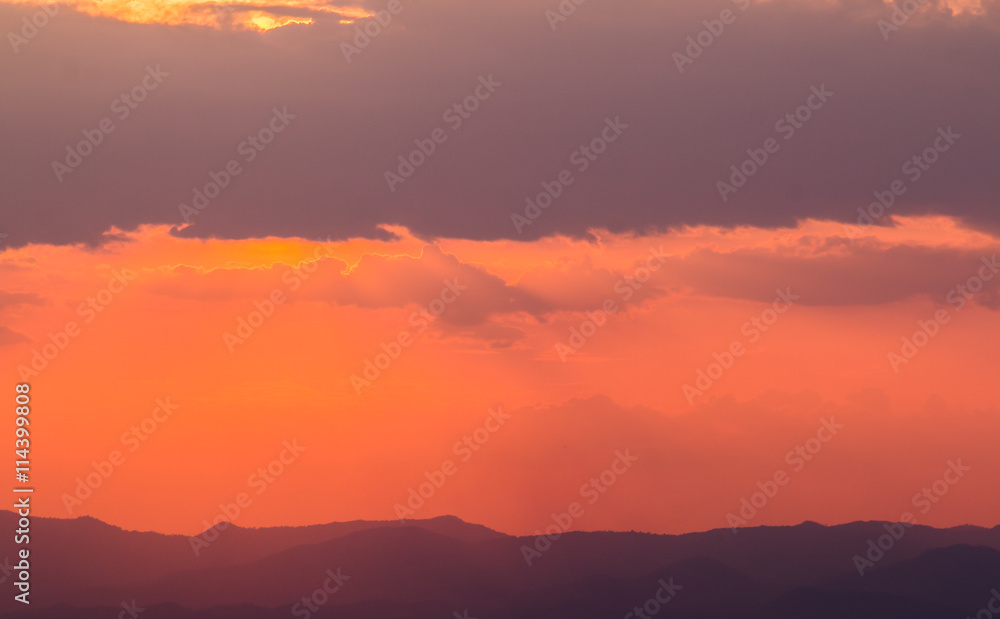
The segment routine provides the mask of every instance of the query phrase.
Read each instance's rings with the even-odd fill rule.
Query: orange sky
[[[356,240],[325,245],[289,237],[234,241],[175,239],[166,227],[145,227],[97,247],[33,245],[0,253],[0,365],[12,386],[37,353],[54,357],[28,376],[33,396],[33,472],[39,516],[91,515],[127,528],[196,533],[241,491],[254,498],[236,522],[252,526],[395,518],[394,506],[449,459],[458,469],[415,513],[417,518],[449,513],[511,533],[530,533],[579,496],[580,485],[609,466],[617,450],[631,449],[640,459],[577,523],[581,529],[611,528],[677,532],[726,526],[725,516],[767,478],[832,415],[845,426],[750,524],[891,519],[912,508],[911,496],[941,477],[949,459],[962,458],[973,471],[919,522],[937,525],[996,524],[991,482],[998,474],[995,342],[982,336],[998,327],[996,282],[991,279],[959,309],[948,292],[984,272],[980,266],[997,252],[998,240],[944,218],[900,218],[896,228],[868,229],[851,241],[840,223],[808,221],[790,230],[692,228],[646,238],[597,232],[590,242],[551,236],[534,242],[448,240],[427,243],[396,227],[393,241]],[[913,359],[894,370],[888,356],[938,311],[949,318]],[[65,496],[116,449],[125,459],[91,495],[68,511]],[[259,495],[250,476],[281,454],[285,439],[306,447]],[[684,393],[736,341],[744,351],[701,396]],[[571,332],[607,303],[617,310],[570,355]],[[367,385],[365,365],[401,339],[409,344]],[[244,339],[237,327],[270,298],[283,299]],[[146,441],[127,437],[166,398],[178,409],[147,424]],[[454,445],[480,428],[481,449],[465,453]],[[779,289],[800,297],[790,306],[774,303]],[[498,427],[486,418],[498,407],[511,418]],[[750,320],[777,320],[755,336]]]

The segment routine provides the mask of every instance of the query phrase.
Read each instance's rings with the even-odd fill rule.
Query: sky
[[[206,4],[179,2],[0,3],[0,29],[11,49],[0,53],[3,197],[0,201],[0,368],[10,384],[31,383],[36,515],[92,516],[125,528],[194,535],[223,517],[241,526],[298,525],[358,519],[424,518],[452,514],[511,534],[533,534],[578,501],[586,508],[571,528],[679,533],[734,526],[898,520],[905,511],[931,526],[995,525],[998,412],[996,393],[1000,228],[997,216],[999,2],[886,3],[866,0],[584,3],[421,0],[332,5],[309,0]]]

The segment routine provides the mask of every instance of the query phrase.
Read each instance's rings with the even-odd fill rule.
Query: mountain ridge
[[[868,520],[831,526],[808,521],[797,525],[719,529],[675,535],[637,532],[573,531],[554,536],[544,544],[535,536],[512,536],[453,517],[401,521],[356,521],[299,527],[217,527],[218,537],[196,553],[189,536],[129,531],[90,517],[38,519],[32,523],[32,611],[8,616],[88,618],[99,609],[130,601],[176,618],[277,617],[276,609],[285,609],[285,616],[312,591],[328,598],[312,616],[337,617],[430,616],[444,608],[479,607],[477,617],[562,617],[586,617],[630,603],[642,603],[673,577],[683,589],[670,601],[673,616],[711,618],[738,611],[751,616],[781,617],[816,611],[829,598],[850,617],[871,600],[890,617],[909,617],[921,603],[942,613],[974,612],[989,598],[989,589],[978,591],[995,576],[1000,583],[1000,527],[987,528],[968,525],[941,529],[920,525],[909,527],[864,578],[856,572],[853,555],[866,552],[867,542],[885,535],[889,523]],[[974,565],[981,576],[967,586],[962,566]],[[333,577],[343,581],[335,594],[322,592]],[[12,540],[0,538],[0,558],[13,547]],[[543,548],[529,563],[524,548]],[[926,585],[937,574],[946,574],[937,588]],[[0,612],[16,610],[11,600],[2,601]]]

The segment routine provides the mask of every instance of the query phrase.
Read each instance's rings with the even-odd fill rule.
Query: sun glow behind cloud
[[[369,10],[356,6],[335,6],[312,0],[261,0],[205,2],[186,0],[73,0],[59,4],[67,5],[83,13],[96,17],[108,17],[121,21],[133,23],[155,23],[173,25],[197,25],[218,28],[250,29],[264,32],[292,24],[312,24],[316,15],[327,14],[340,16],[340,23],[348,23],[373,15]],[[34,0],[5,0],[12,4],[42,4]]]
[[[317,0],[248,0],[240,3],[235,0],[221,0],[217,2],[200,2],[196,0],[72,0],[58,3],[95,17],[108,17],[129,23],[155,23],[173,25],[198,25],[219,28],[249,29],[264,32],[289,25],[313,23],[315,15],[332,14],[341,17],[338,21],[341,25],[351,25],[357,20],[374,16],[373,12],[359,6],[343,6],[329,5]],[[963,14],[983,15],[984,11],[982,0],[938,0],[920,7],[935,5],[956,15]],[[42,5],[38,0],[0,0],[9,4]],[[884,0],[887,7],[898,4],[897,0]],[[841,0],[829,0],[831,4],[837,4]],[[757,0],[765,3],[771,0]]]

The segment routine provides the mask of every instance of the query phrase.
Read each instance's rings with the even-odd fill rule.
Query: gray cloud
[[[333,16],[263,34],[202,28],[127,24],[64,11],[16,54],[0,54],[5,119],[0,167],[4,172],[3,221],[9,244],[98,242],[112,225],[128,230],[145,223],[182,223],[177,207],[234,158],[244,170],[178,235],[232,238],[293,235],[316,239],[382,235],[378,223],[401,223],[424,237],[531,238],[554,233],[582,235],[591,227],[643,231],[687,224],[779,226],[809,217],[856,221],[858,209],[902,175],[900,165],[933,142],[938,128],[951,126],[963,137],[890,208],[891,214],[939,213],[957,216],[978,227],[1000,229],[995,199],[998,190],[1000,69],[993,52],[1000,41],[995,3],[983,17],[951,16],[937,10],[913,19],[884,41],[875,22],[890,12],[879,0],[845,0],[839,4],[776,0],[741,10],[719,38],[679,75],[672,56],[732,2],[638,0],[627,5],[588,1],[552,33],[543,12],[557,2],[462,3],[445,0],[410,2],[366,49],[346,63],[341,47],[356,31]],[[775,123],[822,84],[836,94],[799,130],[739,192],[722,201],[715,185],[754,148],[776,135]],[[564,169],[573,169],[576,180],[519,236],[509,217]],[[411,177],[390,193],[383,175],[438,126],[449,136]],[[599,135],[606,117],[620,117],[630,127],[587,171],[576,174],[570,153]],[[60,184],[51,165],[107,116],[116,127]],[[237,150],[241,142],[267,124],[276,105],[298,116],[250,163]],[[455,131],[441,114],[471,93],[486,74],[503,84]],[[141,82],[149,65],[170,74],[123,120],[112,101]],[[29,8],[0,5],[0,31],[15,30]]]
[[[44,304],[43,299],[37,295],[32,293],[10,293],[0,289],[0,309],[12,306],[21,305],[40,305]]]

